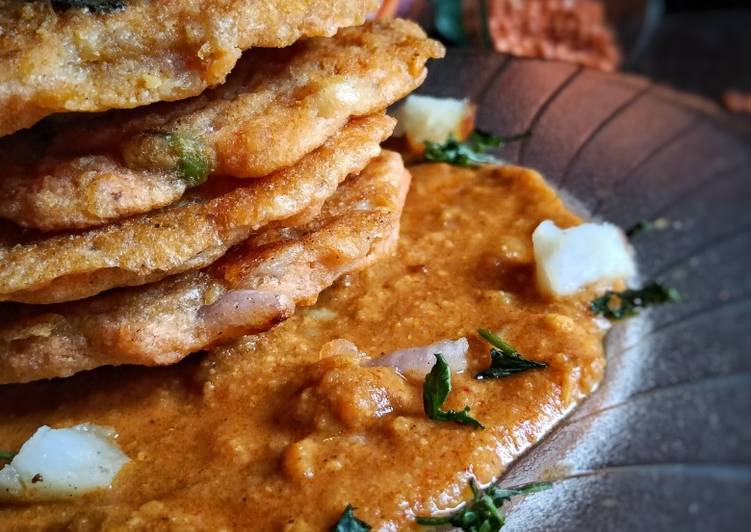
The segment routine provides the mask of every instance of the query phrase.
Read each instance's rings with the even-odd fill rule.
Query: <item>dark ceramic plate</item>
[[[608,372],[599,390],[506,473],[502,484],[511,485],[548,477],[566,477],[551,490],[522,499],[510,506],[507,531],[603,531],[748,530],[751,521],[751,142],[748,132],[708,102],[655,85],[642,78],[599,73],[566,64],[456,52],[435,64],[421,92],[441,96],[470,97],[479,104],[478,127],[509,135],[532,129],[531,139],[507,147],[500,153],[506,160],[539,169],[551,183],[576,199],[592,214],[625,227],[643,219],[667,218],[671,228],[643,234],[634,240],[644,280],[659,279],[681,290],[686,302],[652,310],[628,324],[617,326],[608,338]]]

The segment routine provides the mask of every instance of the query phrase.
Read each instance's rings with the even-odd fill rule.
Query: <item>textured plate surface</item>
[[[440,96],[469,97],[479,104],[478,127],[507,135],[533,130],[530,140],[508,146],[499,153],[509,161],[539,169],[551,183],[575,198],[591,213],[625,227],[640,221],[666,217],[671,223],[669,229],[642,234],[634,239],[644,280],[659,279],[681,290],[686,302],[655,309],[614,329],[608,338],[608,368],[605,381],[597,392],[505,474],[505,486],[550,477],[566,477],[551,490],[517,501],[509,510],[508,531],[603,531],[746,530],[751,519],[751,333],[751,138],[748,131],[706,101],[652,84],[644,78],[595,72],[567,64],[456,52],[431,67],[431,75],[420,92]]]

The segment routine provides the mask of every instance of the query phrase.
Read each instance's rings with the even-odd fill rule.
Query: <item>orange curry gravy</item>
[[[589,294],[558,301],[543,299],[535,286],[531,232],[545,218],[567,227],[579,221],[535,173],[516,168],[468,170],[436,164],[413,167],[414,181],[404,214],[399,253],[367,270],[345,278],[320,296],[317,306],[302,311],[273,330],[167,368],[108,368],[60,381],[0,387],[0,448],[17,448],[39,425],[68,426],[86,421],[117,428],[119,445],[133,460],[122,469],[111,489],[63,502],[36,504],[0,504],[0,530],[66,527],[75,530],[325,530],[335,522],[348,502],[357,508],[356,515],[378,530],[417,529],[412,517],[455,506],[470,495],[466,484],[472,474],[484,483],[496,477],[513,458],[533,444],[601,381],[604,365],[602,334],[588,311]],[[421,401],[422,379],[404,378],[390,368],[364,367],[335,340],[344,338],[372,357],[398,349],[464,336],[470,341],[469,371],[452,377],[454,388],[445,407],[460,409],[466,404],[486,428],[481,430],[426,418]],[[496,330],[527,358],[548,362],[549,367],[498,380],[475,381],[471,375],[489,366],[489,347],[475,333],[480,326]]]

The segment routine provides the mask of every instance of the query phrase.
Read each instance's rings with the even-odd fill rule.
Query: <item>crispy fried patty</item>
[[[443,48],[410,22],[397,20],[341,30],[335,37],[310,39],[283,50],[252,50],[246,53],[224,85],[194,99],[107,114],[93,119],[79,116],[52,121],[0,141],[0,159],[5,162],[4,178],[0,180],[0,217],[43,231],[88,228],[169,205],[181,197],[189,187],[202,183],[210,173],[254,178],[294,164],[344,126],[349,117],[378,112],[417,87],[426,76],[425,61],[443,54]]]
[[[263,331],[292,314],[296,306],[314,303],[320,291],[329,286],[341,275],[366,266],[395,249],[401,212],[410,180],[399,155],[385,151],[359,175],[350,177],[325,204],[319,216],[311,222],[295,227],[269,228],[254,235],[206,270],[181,274],[146,287],[123,289],[100,295],[88,300],[32,310],[33,314],[0,326],[0,384],[66,376],[97,366],[127,364],[161,365],[174,363],[190,353],[250,333]]]
[[[99,111],[117,108],[131,108],[159,101],[172,101],[197,95],[207,88],[222,83],[244,50],[253,47],[286,47],[302,37],[333,35],[339,28],[363,23],[366,16],[378,7],[379,0],[173,0],[169,1],[123,0],[121,9],[54,8],[48,0],[0,0],[0,136],[34,124],[48,114],[66,111]]]
[[[232,246],[267,224],[296,217],[311,218],[348,174],[359,171],[380,152],[379,143],[391,134],[395,121],[383,113],[355,119],[322,146],[305,157],[295,166],[280,170],[262,179],[248,180],[216,179],[197,189],[181,202],[164,210],[128,219],[122,222],[78,233],[46,237],[15,234],[11,231],[0,231],[0,299],[30,303],[53,303],[84,298],[110,288],[145,284],[182,272],[204,267],[218,259]]]

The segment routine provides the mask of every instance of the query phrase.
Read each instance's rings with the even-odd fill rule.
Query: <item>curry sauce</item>
[[[553,301],[541,295],[536,285],[531,233],[540,222],[549,218],[564,228],[580,223],[536,172],[514,167],[469,169],[429,164],[412,167],[413,183],[402,220],[401,240],[396,255],[365,270],[345,277],[319,297],[318,302],[271,330],[166,368],[106,368],[58,381],[1,387],[0,448],[18,448],[42,423],[56,427],[88,422],[115,427],[120,448],[131,458],[110,489],[59,503],[0,503],[0,530],[63,528],[75,530],[327,530],[349,503],[374,530],[415,529],[414,517],[454,507],[469,497],[468,480],[474,476],[482,483],[495,479],[514,458],[537,441],[600,382],[604,370],[603,331],[589,312],[590,293]],[[484,430],[428,419],[422,409],[422,378],[363,363],[393,351],[463,337],[469,339],[468,371],[455,375],[446,408],[460,409],[467,405]],[[547,363],[547,367],[500,379],[476,380],[472,376],[489,366],[489,346],[475,333],[479,327],[494,330],[528,359]]]

